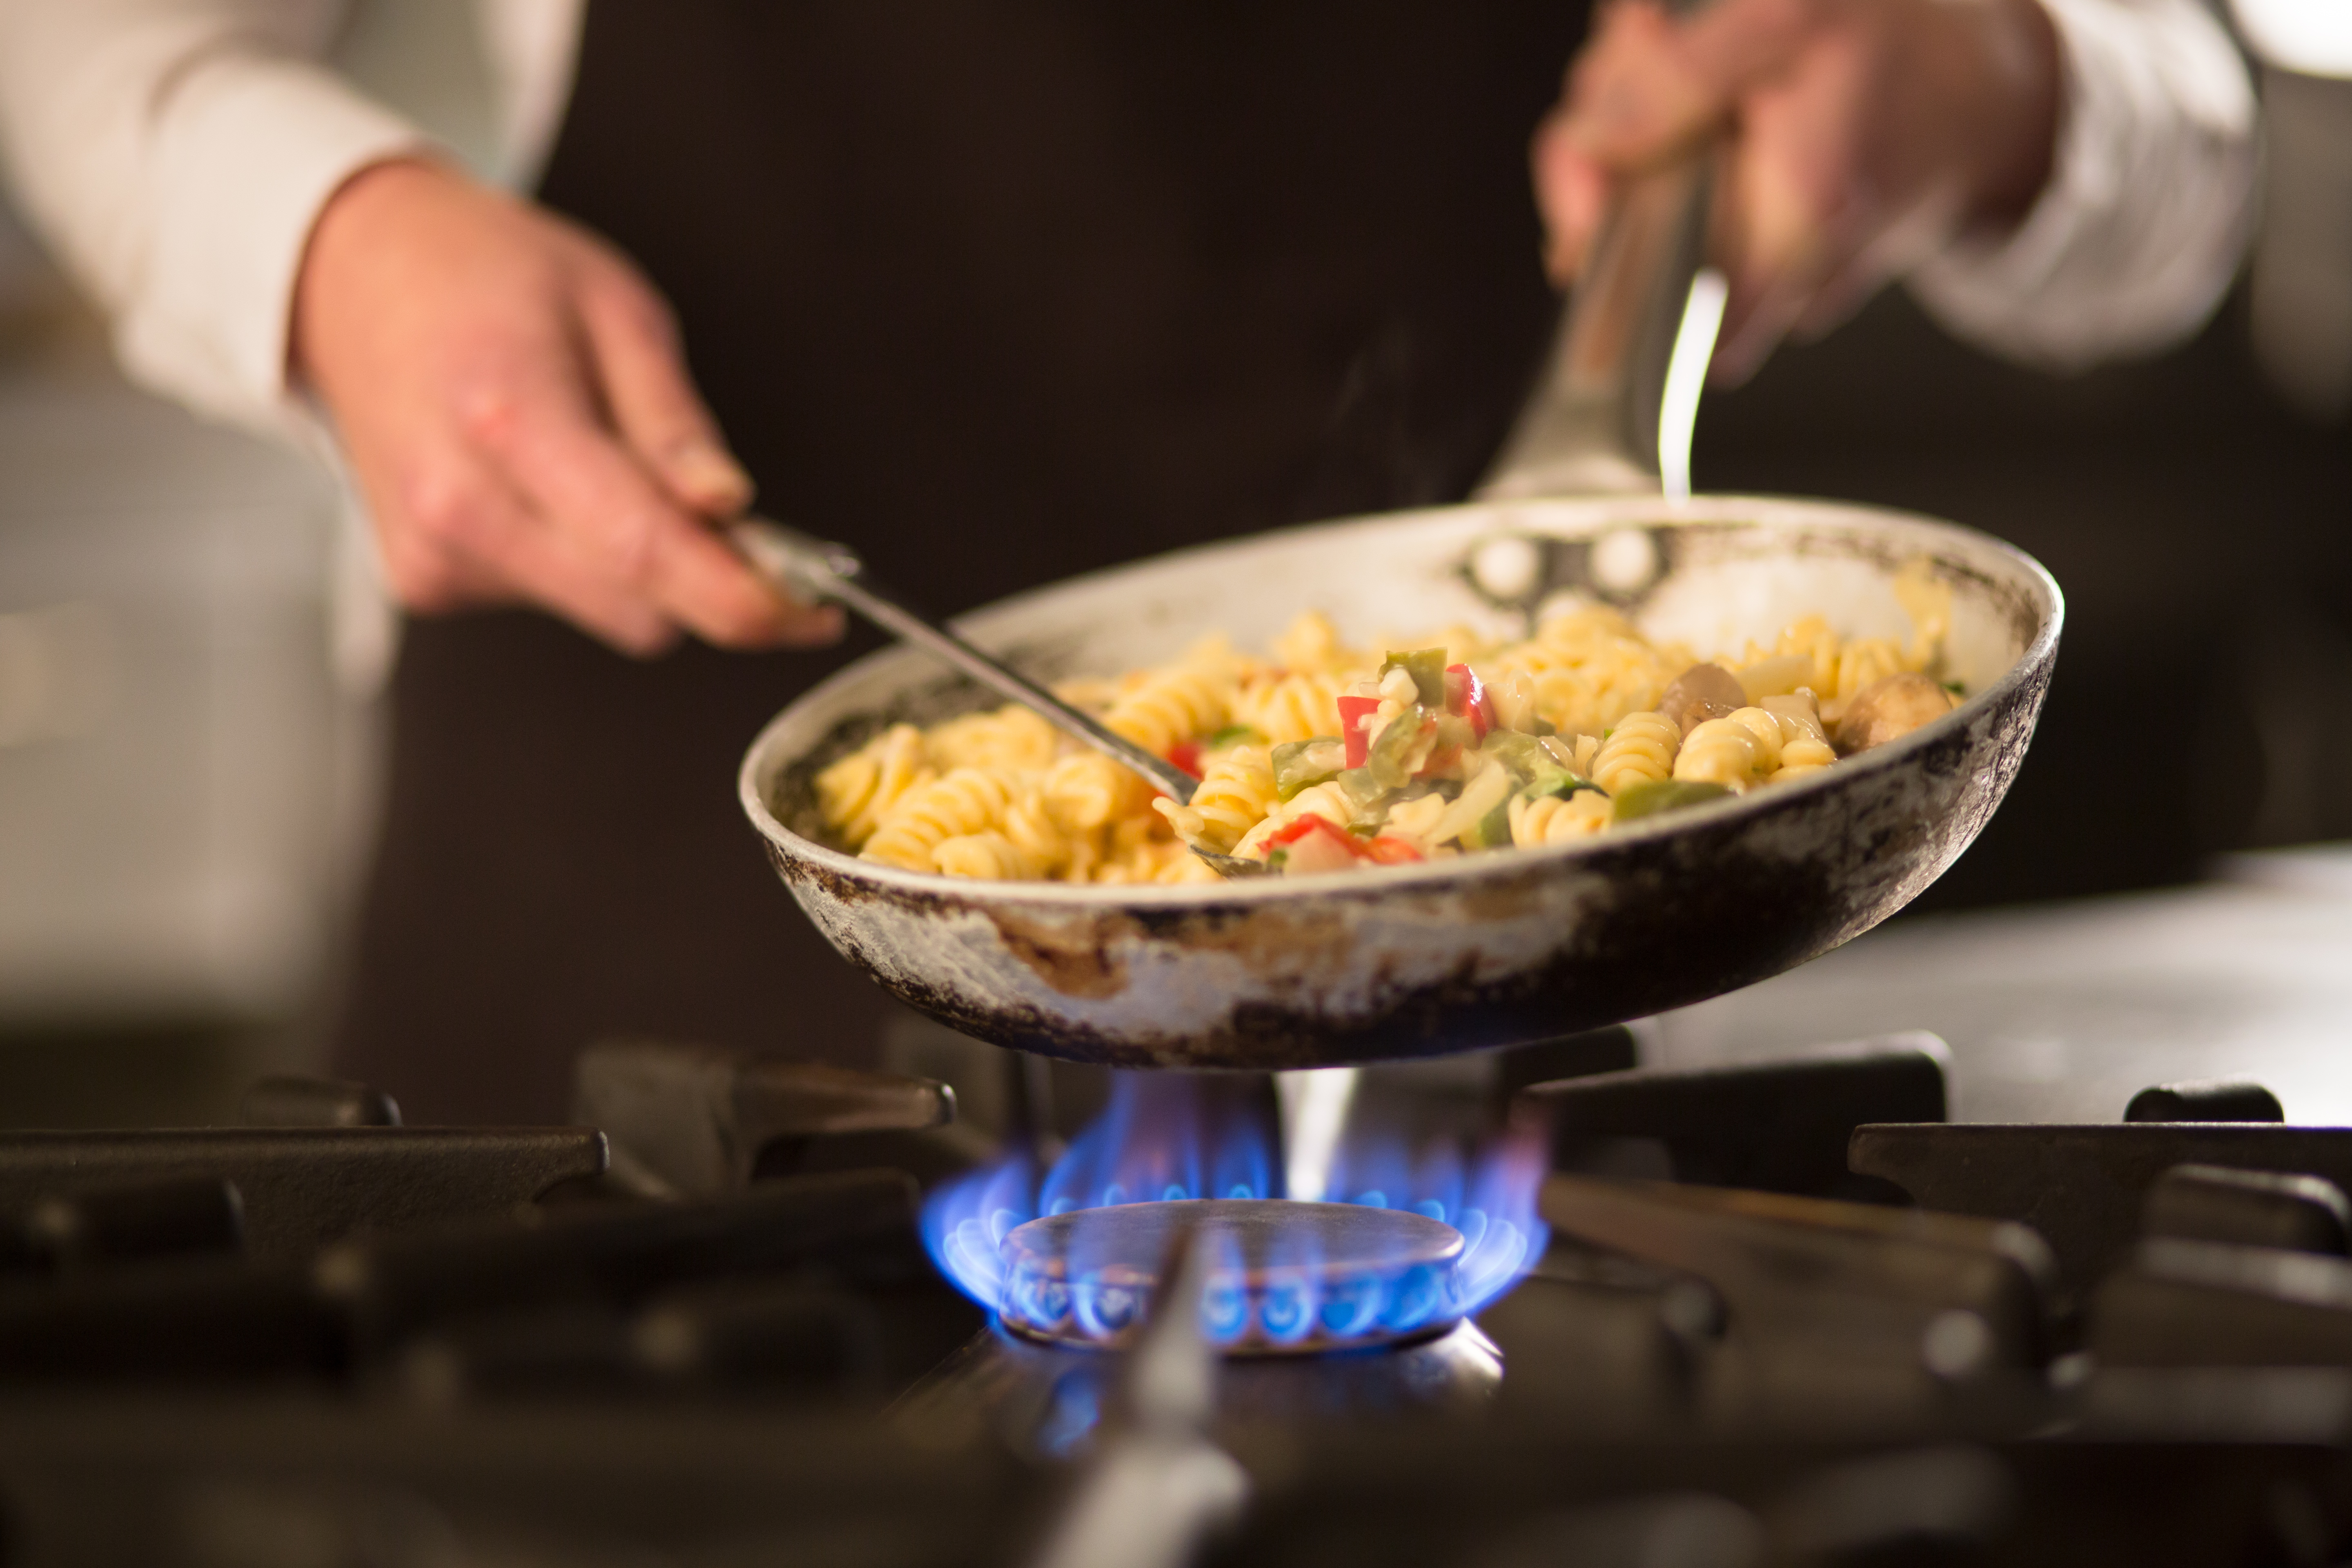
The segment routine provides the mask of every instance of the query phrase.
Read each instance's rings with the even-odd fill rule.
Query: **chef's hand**
[[[1957,236],[2010,230],[2031,208],[2047,179],[2056,132],[2060,71],[2056,34],[2037,0],[1721,0],[1682,21],[1650,0],[1606,0],[1589,41],[1570,66],[1562,101],[1537,132],[1532,154],[1538,197],[1548,230],[1548,266],[1557,282],[1570,282],[1582,268],[1612,183],[1727,129],[1730,147],[1719,173],[1712,247],[1730,287],[1716,376],[1733,381],[1750,374],[1786,331],[1825,332],[1882,285]]]
[[[789,603],[754,577],[709,525],[744,508],[752,489],[688,377],[667,306],[622,256],[582,230],[430,163],[401,161],[363,170],[332,198],[315,225],[298,279],[289,366],[330,410],[373,517],[392,587],[404,605],[422,612],[518,601],[550,608],[625,652],[648,656],[688,630],[715,644],[741,647],[828,642],[841,635],[841,612]]]

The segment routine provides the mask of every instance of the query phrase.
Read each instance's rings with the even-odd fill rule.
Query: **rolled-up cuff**
[[[431,142],[413,125],[355,92],[325,69],[289,58],[232,57],[206,61],[174,88],[153,143],[159,153],[149,174],[157,216],[146,287],[117,325],[117,351],[132,375],[221,417],[283,430],[293,413],[286,377],[293,294],[310,231],[327,202],[352,175],[373,163],[428,150]]]
[[[1908,283],[1924,308],[1956,335],[2013,359],[2057,369],[2080,369],[2104,359],[2158,352],[2191,334],[2206,319],[2232,278],[2243,247],[2252,188],[2254,100],[2243,67],[2225,34],[2193,0],[2042,0],[2055,26],[2063,65],[2062,120],[2048,185],[2020,227],[2000,241],[1961,240],[1916,268]]]

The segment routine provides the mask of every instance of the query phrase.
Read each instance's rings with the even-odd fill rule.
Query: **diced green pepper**
[[[1303,790],[1336,777],[1344,770],[1345,744],[1337,737],[1316,737],[1303,742],[1286,742],[1276,747],[1272,754],[1272,772],[1279,799],[1288,801]]]
[[[1510,771],[1515,780],[1523,787],[1560,771],[1557,763],[1532,736],[1516,731],[1497,730],[1489,733],[1479,749],[1482,754],[1496,759]]]
[[[1459,841],[1465,848],[1507,848],[1512,841],[1508,811],[1510,796],[1502,801],[1469,829],[1463,833]]]
[[[1389,653],[1378,673],[1383,678],[1393,668],[1403,668],[1415,683],[1419,702],[1423,707],[1442,711],[1445,707],[1445,650],[1441,647],[1401,653]]]
[[[1210,735],[1202,743],[1204,750],[1222,750],[1244,743],[1264,744],[1266,737],[1255,727],[1245,724],[1233,724],[1223,727]]]
[[[1629,787],[1614,798],[1613,818],[1621,822],[1697,805],[1727,796],[1732,792],[1722,784],[1685,780],[1668,780],[1642,783]]]
[[[1529,800],[1553,795],[1565,797],[1583,789],[1606,795],[1595,782],[1557,770],[1550,774],[1530,783],[1520,794]]]
[[[1386,814],[1383,803],[1388,793],[1373,778],[1368,766],[1344,770],[1337,775],[1335,781],[1349,799],[1355,822],[1377,822]]]
[[[1384,790],[1401,787],[1413,777],[1426,763],[1436,743],[1436,726],[1427,710],[1418,705],[1406,709],[1374,738],[1366,766],[1373,781]]]

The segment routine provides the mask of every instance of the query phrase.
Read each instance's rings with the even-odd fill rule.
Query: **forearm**
[[[315,63],[341,12],[332,0],[226,0],[163,5],[152,0],[0,0],[0,134],[17,195],[67,267],[110,316],[123,364],[139,380],[210,412],[250,423],[274,423],[283,406],[289,321],[297,272],[311,225],[328,199],[357,169],[421,145],[419,133]]]
[[[2002,237],[1965,237],[1916,269],[1909,284],[1927,309],[1955,334],[2011,358],[2066,369],[2167,347],[2201,325],[2235,272],[2246,235],[2255,153],[2254,105],[2244,68],[2222,30],[2194,0],[2042,0],[2056,25],[2064,73],[2063,97],[2048,183],[2017,227]]]

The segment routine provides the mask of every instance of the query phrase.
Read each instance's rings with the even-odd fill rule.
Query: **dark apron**
[[[1544,343],[1553,302],[1541,279],[1525,151],[1583,25],[1582,5],[1530,0],[1240,4],[601,1],[590,5],[571,109],[541,195],[631,253],[679,310],[691,366],[772,513],[861,544],[880,573],[943,614],[1100,564],[1297,521],[1459,499],[1498,445]],[[539,615],[496,613],[411,622],[393,688],[394,752],[383,838],[343,1009],[338,1065],[394,1093],[415,1121],[541,1120],[562,1113],[572,1054],[595,1037],[644,1033],[865,1062],[888,1002],[818,938],[770,872],[732,795],[737,761],[757,727],[803,687],[874,644],[865,634],[836,652],[740,657],[698,648],[636,664]]]

